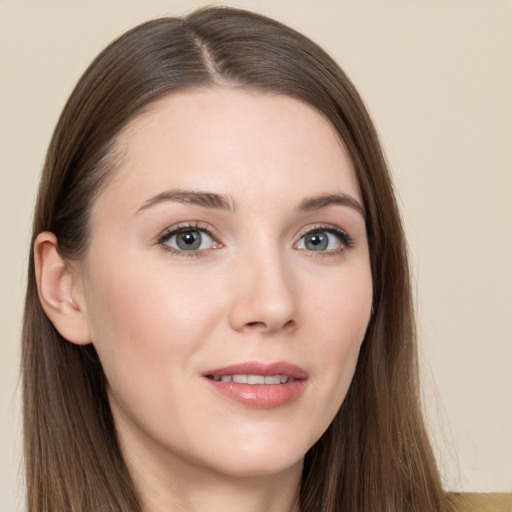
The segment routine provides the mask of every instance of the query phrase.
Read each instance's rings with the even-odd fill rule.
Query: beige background
[[[512,152],[512,2],[508,0],[310,0],[249,0],[227,3],[253,9],[282,20],[309,35],[333,54],[358,86],[377,124],[397,183],[409,236],[416,278],[425,398],[428,417],[448,488],[481,491],[512,491],[512,238],[511,234]],[[190,1],[38,0],[0,0],[0,270],[1,276],[0,299],[0,511],[22,510],[19,404],[16,391],[18,367],[19,334],[30,219],[38,177],[47,144],[58,115],[75,81],[95,54],[116,35],[144,19],[166,14],[180,15],[203,3]]]

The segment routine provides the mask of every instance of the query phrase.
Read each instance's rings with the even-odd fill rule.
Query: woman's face
[[[284,96],[221,88],[173,93],[129,124],[119,140],[117,174],[94,204],[91,220],[91,240],[81,275],[86,318],[92,340],[107,376],[109,398],[123,449],[129,461],[144,460],[168,468],[202,467],[230,475],[264,475],[301,467],[303,455],[325,431],[343,402],[353,375],[371,311],[372,285],[362,200],[354,170],[345,148],[326,118],[300,101]]]

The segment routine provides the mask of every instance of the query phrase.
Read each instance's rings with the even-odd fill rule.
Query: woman
[[[24,427],[29,510],[110,511],[210,510],[377,511],[447,511],[448,505],[425,432],[419,404],[414,329],[405,243],[390,179],[373,125],[354,87],[333,61],[314,43],[287,27],[251,13],[229,9],[206,9],[181,19],[160,19],[141,25],[122,36],[99,55],[80,80],[62,113],[47,154],[35,215],[23,337]]]

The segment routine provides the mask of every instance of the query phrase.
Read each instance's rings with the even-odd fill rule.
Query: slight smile
[[[298,366],[287,362],[264,363],[254,362],[246,362],[212,370],[204,373],[203,375],[217,392],[231,400],[250,408],[261,409],[270,409],[283,406],[297,399],[304,391],[308,377],[307,372]]]

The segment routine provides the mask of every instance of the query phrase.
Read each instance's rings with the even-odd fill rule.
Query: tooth
[[[284,384],[291,381],[292,378],[284,375],[280,375],[266,376],[250,374],[237,374],[233,375],[212,376],[215,381],[228,382],[232,382],[244,384],[255,385],[263,385],[261,384],[271,385]]]
[[[260,375],[248,375],[247,378],[247,383],[250,384],[265,384],[265,377],[264,377]]]

